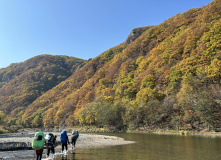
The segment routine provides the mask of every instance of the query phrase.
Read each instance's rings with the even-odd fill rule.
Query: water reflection
[[[80,154],[81,153],[74,151],[76,150],[70,150],[68,153],[68,155],[64,155],[56,156],[56,160],[77,160],[76,155]],[[79,151],[82,152],[84,151]],[[82,153],[85,154],[87,153]],[[81,157],[80,159],[82,160]]]
[[[66,155],[62,155],[62,160],[67,160],[67,156]],[[71,158],[71,160],[72,160],[72,159]]]
[[[71,152],[70,152],[68,156],[66,155],[62,155],[61,160],[76,160],[75,155],[75,151]]]

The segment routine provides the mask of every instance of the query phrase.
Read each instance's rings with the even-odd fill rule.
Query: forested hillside
[[[41,55],[30,59],[22,63],[18,63],[12,64],[9,67],[0,69],[0,81],[1,85],[0,92],[0,110],[11,117],[18,116],[17,114],[20,112],[22,113],[26,107],[47,91],[51,89],[58,84],[69,77],[73,73],[86,62],[84,60],[72,57],[64,56]],[[9,125],[12,121],[8,121]]]
[[[23,87],[15,81],[10,82],[2,80],[3,87],[0,90],[2,96],[2,90],[15,99],[1,99],[0,103],[7,101],[9,106],[12,106],[17,109],[12,113],[5,104],[0,104],[1,108],[5,113],[10,114],[6,119],[9,124],[18,124],[28,127],[60,127],[64,125],[70,126],[77,125],[95,125],[100,127],[107,126],[120,130],[125,129],[155,129],[159,128],[164,129],[180,129],[201,130],[206,129],[215,130],[221,127],[221,29],[221,0],[214,0],[210,5],[199,8],[189,10],[181,14],[178,14],[157,26],[143,27],[133,31],[125,42],[108,50],[87,62],[85,65],[75,72],[68,78],[60,83],[53,88],[43,83],[47,89],[42,92],[37,92],[38,96],[31,100],[27,99],[33,90],[17,90],[16,87],[11,87],[14,91],[4,91],[4,88],[8,85]],[[27,94],[25,101],[20,101],[19,94]],[[25,110],[20,111],[20,107],[26,107]],[[38,72],[31,72],[35,74],[39,76]],[[0,78],[3,77],[0,69]],[[42,86],[36,83],[35,87]],[[26,85],[32,84],[27,81]],[[45,65],[51,66],[47,62]],[[18,94],[10,95],[14,92]],[[43,68],[41,73],[44,74]],[[27,104],[23,106],[20,104]]]

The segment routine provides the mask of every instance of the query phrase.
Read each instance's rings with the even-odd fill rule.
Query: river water
[[[60,150],[56,150],[57,154],[55,160],[221,160],[221,138],[219,137],[192,136],[176,135],[167,135],[145,134],[117,133],[110,133],[104,135],[111,135],[115,136],[122,137],[126,140],[134,141],[137,143],[116,146],[84,149],[78,148],[76,146],[76,150],[70,151],[69,150],[68,155],[59,155]],[[4,159],[29,160],[34,159],[34,151],[17,151],[15,152],[0,152],[0,156],[4,157]]]

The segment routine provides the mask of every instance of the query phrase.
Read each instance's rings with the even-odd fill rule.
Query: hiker
[[[43,149],[45,142],[45,140],[43,132],[36,132],[34,138],[32,142],[32,147],[35,151],[36,155],[37,155],[36,160],[41,160],[42,158]]]
[[[43,149],[39,149],[41,150],[35,150],[35,152],[37,156],[36,155],[36,160],[41,160],[42,159]]]
[[[50,151],[54,154],[55,154],[54,146],[56,142],[56,137],[58,136],[51,134],[53,133],[48,133],[50,134],[47,134],[45,138],[46,139],[47,151],[47,155],[46,153],[47,157],[49,157]]]
[[[67,133],[64,129],[64,131],[62,131],[60,137],[60,141],[62,144],[62,154],[64,150],[64,146],[66,149],[67,152],[68,150],[68,146],[66,145],[70,143],[67,135]]]
[[[79,132],[77,130],[73,130],[71,135],[71,139],[72,149],[72,151],[74,147],[75,149],[76,140],[77,140],[79,136]]]

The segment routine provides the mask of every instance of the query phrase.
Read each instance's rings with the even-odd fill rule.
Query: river
[[[146,134],[118,133],[108,133],[107,135],[111,135],[115,136],[122,137],[126,140],[135,141],[136,143],[124,145],[115,146],[98,148],[76,148],[76,150],[68,152],[68,155],[57,155],[55,159],[58,160],[221,160],[221,137],[190,136],[178,135],[168,135]],[[17,151],[15,152],[1,152],[0,155],[6,159],[14,159],[18,160],[20,159],[25,160],[29,160],[33,159],[34,151]],[[57,154],[61,150],[56,150]]]

